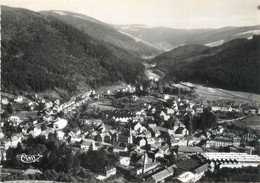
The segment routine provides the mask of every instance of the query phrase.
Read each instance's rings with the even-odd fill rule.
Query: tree
[[[10,115],[11,114],[15,111],[14,110],[12,106],[11,103],[8,103],[7,106],[7,111]]]
[[[48,124],[44,123],[42,124],[41,125],[41,131],[45,131],[47,129],[47,125]]]
[[[8,118],[10,115],[9,113],[5,111],[5,113],[4,111],[1,115],[1,118],[4,119]]]
[[[61,118],[64,118],[64,112],[62,111],[58,113],[57,116]]]

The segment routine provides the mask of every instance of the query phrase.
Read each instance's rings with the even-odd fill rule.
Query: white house
[[[14,124],[12,125],[17,126],[23,121],[17,116],[10,116],[8,120],[8,122]]]
[[[154,138],[148,138],[147,140],[147,144],[152,145],[150,144],[155,144],[156,142]]]
[[[60,141],[61,140],[64,138],[65,133],[61,131],[57,131],[57,137]]]
[[[139,142],[138,146],[139,145],[141,147],[145,146],[146,145],[146,141],[143,137]]]
[[[2,103],[3,105],[7,105],[9,102],[7,98],[2,98]]]
[[[196,113],[196,114],[200,114],[203,113],[203,108],[199,107],[195,109]]]
[[[210,109],[212,109],[212,111],[216,112],[214,111],[219,111],[221,108],[222,107],[214,106]]]
[[[125,166],[129,166],[130,162],[130,157],[126,157],[120,156],[119,159],[120,164]]]
[[[40,126],[36,127],[32,130],[34,131],[31,131],[32,136],[35,137],[39,136],[41,133],[42,132]]]
[[[141,129],[142,127],[142,126],[139,122],[135,124],[134,123],[133,130],[137,131]]]
[[[166,122],[167,121],[168,121],[170,117],[169,115],[165,114],[165,112],[163,111],[161,111],[160,116],[162,116]]]
[[[81,145],[81,149],[88,151],[89,150],[92,143],[93,142],[87,141],[83,141]]]
[[[164,100],[168,100],[170,98],[168,94],[165,94],[164,96]]]
[[[167,108],[167,114],[174,114],[175,112],[175,110],[170,108]]]
[[[127,152],[128,150],[128,148],[126,147],[114,147],[113,150],[114,153]]]
[[[21,103],[23,101],[23,97],[22,96],[18,96],[15,100],[14,98],[14,102],[19,103]]]
[[[53,123],[53,126],[54,128],[59,130],[65,128],[67,126],[68,122],[66,119],[58,118],[57,118],[56,122]]]

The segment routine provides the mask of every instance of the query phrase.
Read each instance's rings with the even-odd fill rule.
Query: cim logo
[[[27,155],[24,153],[21,155],[17,155],[18,160],[19,159],[24,163],[30,163],[39,162],[39,159],[44,156],[39,154],[37,155]]]

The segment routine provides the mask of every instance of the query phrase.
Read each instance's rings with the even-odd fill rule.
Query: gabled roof
[[[168,168],[157,173],[152,176],[152,177],[155,181],[156,182],[166,179],[166,178],[171,176],[172,174],[173,176],[174,170],[174,166],[176,165],[173,165],[169,167]]]
[[[199,174],[208,170],[209,168],[209,163],[208,165],[207,163],[199,167],[194,170],[195,172],[195,173]]]
[[[202,148],[198,147],[188,146],[181,146],[178,148],[178,152],[191,153],[198,153],[196,152],[201,153],[203,152]]]
[[[195,171],[197,169],[198,172],[204,169],[205,168],[199,169],[197,168],[199,168],[205,164],[209,165],[206,163],[202,162],[198,160],[192,159],[191,158],[189,159],[183,160],[176,163],[177,168],[180,169],[188,171]]]
[[[92,143],[93,142],[87,141],[83,141],[81,145],[83,145],[90,146]]]
[[[39,173],[42,174],[42,172],[40,170],[36,169],[28,168],[30,169],[25,170],[23,174],[26,175]]]
[[[22,111],[20,112],[11,114],[13,115],[11,116],[16,116],[20,118],[20,119],[35,118],[37,117],[37,112],[34,111],[30,112],[26,111]]]

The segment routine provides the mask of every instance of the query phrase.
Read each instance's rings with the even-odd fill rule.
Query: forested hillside
[[[47,17],[31,11],[23,9],[19,9],[1,6],[2,12],[2,70],[1,74],[2,82],[2,91],[6,91],[12,93],[14,90],[39,92],[47,90],[64,90],[72,93],[80,89],[87,87],[96,87],[113,83],[120,80],[131,83],[143,76],[144,70],[144,66],[140,63],[142,60],[126,51],[101,41],[96,40],[77,29],[52,17]]]
[[[118,31],[113,27],[107,24],[92,18],[85,15],[66,11],[40,11],[41,14],[54,17],[81,30],[86,33],[90,36],[97,39],[98,40],[104,41],[118,47],[126,50],[132,53],[142,57],[147,56],[157,55],[161,52],[150,45],[149,45],[137,40],[133,39],[133,38]]]
[[[165,72],[169,72],[168,71],[169,66],[176,65],[178,65],[179,66],[188,62],[191,62],[199,58],[203,53],[203,51],[207,49],[209,47],[202,45],[190,44],[192,45],[187,45],[179,47],[170,51],[164,53],[150,60],[151,63],[156,63],[156,68],[161,70]]]
[[[260,73],[260,36],[254,36],[252,40],[242,39],[233,40],[225,44],[218,47],[205,49],[201,53],[192,55],[194,56],[187,58],[186,59],[185,55],[182,57],[178,56],[176,57],[172,56],[172,60],[182,60],[181,64],[174,64],[177,62],[172,62],[172,63],[160,68],[159,60],[155,61],[158,63],[158,68],[161,69],[167,70],[166,79],[170,80],[183,81],[190,81],[207,84],[215,86],[233,90],[237,90],[260,93]],[[189,62],[190,59],[194,59]]]

